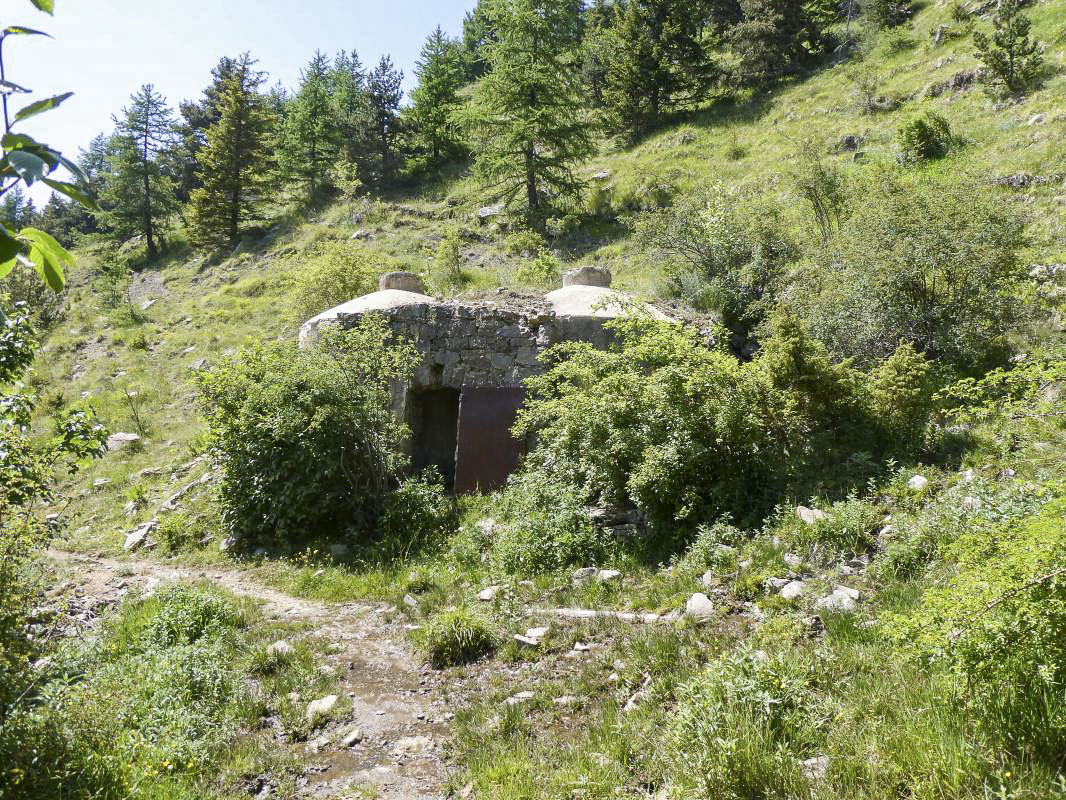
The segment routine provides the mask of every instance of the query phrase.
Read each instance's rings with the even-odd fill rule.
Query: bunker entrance
[[[460,392],[454,389],[441,388],[412,392],[408,399],[408,423],[412,432],[412,467],[417,472],[435,465],[449,488],[454,487]]]

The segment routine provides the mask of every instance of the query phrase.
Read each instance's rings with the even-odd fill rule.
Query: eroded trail
[[[436,676],[412,654],[399,625],[385,620],[385,608],[363,603],[331,604],[293,597],[257,583],[242,571],[213,568],[193,568],[142,561],[121,561],[49,550],[48,557],[67,574],[71,589],[102,601],[116,601],[133,588],[149,589],[161,582],[173,580],[206,580],[258,601],[268,618],[309,623],[311,634],[330,643],[326,662],[335,670],[341,684],[335,691],[347,694],[353,705],[350,716],[344,720],[345,729],[360,727],[363,739],[353,747],[322,740],[296,745],[308,768],[302,784],[299,797],[343,796],[346,790],[374,787],[376,798],[423,800],[442,797],[444,770],[439,752],[448,730],[449,709],[439,696]]]

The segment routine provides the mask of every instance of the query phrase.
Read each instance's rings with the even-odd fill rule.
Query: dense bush
[[[865,367],[889,356],[903,343],[910,343],[918,352],[960,371],[984,369],[1005,357],[1009,332],[1023,319],[1027,309],[1018,290],[1027,276],[1019,254],[1027,241],[1024,218],[1003,198],[971,185],[945,186],[921,183],[910,177],[885,173],[861,188],[862,199],[829,247],[821,270],[808,270],[787,299],[792,307],[798,308],[812,331],[838,358],[851,357]]]
[[[827,721],[825,713],[819,710],[811,664],[796,652],[770,657],[764,652],[742,647],[723,657],[679,689],[677,707],[670,720],[668,731],[669,750],[675,767],[673,773],[687,797],[733,800],[776,797],[801,797],[807,794],[807,783],[799,761],[813,755],[820,729]]]
[[[515,277],[521,283],[546,288],[553,288],[559,284],[561,279],[561,268],[558,259],[551,254],[544,252],[533,258],[524,260],[516,270]]]
[[[394,342],[383,319],[370,315],[351,331],[330,327],[315,346],[299,350],[294,342],[256,345],[198,375],[201,407],[209,423],[211,445],[222,466],[221,499],[223,522],[236,539],[291,543],[316,537],[357,537],[373,530],[406,462],[400,447],[404,431],[391,412],[391,382],[407,377],[416,360],[411,346]]]
[[[904,163],[915,163],[943,158],[949,152],[954,142],[949,124],[943,116],[933,111],[928,111],[899,126],[896,133],[896,140],[900,153],[900,160]]]
[[[910,19],[914,12],[911,0],[869,0],[863,4],[865,12],[877,27],[887,28],[898,26]]]
[[[292,318],[298,321],[306,320],[326,310],[377,289],[378,278],[383,269],[360,243],[348,241],[330,241],[317,245],[308,259],[299,266],[292,291],[287,297]]]
[[[535,474],[515,476],[500,497],[499,514],[503,524],[492,543],[492,559],[498,570],[511,575],[530,575],[571,566],[586,566],[599,563],[608,553],[608,539],[592,523],[577,491],[570,487]]]
[[[376,544],[379,556],[405,558],[410,555],[442,544],[458,528],[458,511],[455,499],[444,486],[440,475],[432,468],[423,474],[406,478],[387,497],[380,522],[381,542]]]
[[[989,734],[1017,755],[1034,757],[1056,767],[1066,758],[1066,543],[1062,535],[1066,519],[1066,503],[1059,485],[1057,498],[1046,504],[1039,514],[994,519],[978,514],[942,547],[942,557],[953,566],[951,581],[926,590],[920,605],[912,614],[897,620],[895,631],[903,642],[913,642],[920,656],[943,661],[963,679],[974,710]]]
[[[785,492],[808,496],[865,481],[874,463],[917,443],[900,432],[925,429],[929,403],[916,402],[928,379],[925,359],[901,356],[891,381],[909,388],[902,395],[883,390],[880,373],[868,376],[845,365],[833,364],[821,346],[791,317],[779,316],[760,356],[745,365],[727,354],[707,349],[693,330],[635,317],[612,323],[620,343],[605,353],[583,344],[565,344],[553,351],[557,363],[548,373],[528,381],[530,396],[516,428],[521,435],[535,433],[537,443],[527,460],[528,468],[574,491],[578,499],[640,509],[654,526],[678,531],[729,512],[743,522],[766,514]]]
[[[721,311],[726,325],[743,336],[764,319],[772,305],[780,277],[784,269],[799,254],[777,207],[753,196],[740,194],[718,185],[681,197],[672,207],[638,214],[633,221],[634,236],[643,248],[668,259],[667,267],[675,292],[700,311]]]

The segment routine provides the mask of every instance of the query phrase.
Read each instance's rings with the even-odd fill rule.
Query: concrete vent
[[[589,286],[607,288],[611,287],[612,276],[608,268],[587,266],[569,270],[563,273],[563,286]]]
[[[401,271],[384,273],[379,280],[379,290],[398,290],[425,294],[425,287],[421,278],[416,273]]]

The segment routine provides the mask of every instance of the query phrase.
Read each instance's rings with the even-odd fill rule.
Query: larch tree
[[[575,48],[578,26],[578,10],[573,4],[541,0],[498,0],[488,11],[498,39],[486,45],[485,52],[489,70],[477,85],[470,103],[459,113],[472,141],[476,173],[495,196],[510,201],[523,194],[529,213],[540,211],[546,198],[573,197],[583,185],[574,172],[575,165],[593,153],[592,137],[579,92]]]
[[[333,119],[340,141],[342,159],[365,170],[367,156],[371,148],[371,111],[367,88],[367,77],[356,50],[349,52],[342,50],[334,60],[330,75],[331,88],[330,92]]]
[[[306,68],[302,71],[299,89],[288,104],[282,132],[283,147],[279,151],[281,171],[286,181],[296,185],[305,195],[307,200],[313,200],[323,185],[329,183],[329,171],[336,158],[339,136],[332,114],[331,99],[330,61],[323,53],[317,50]]]
[[[739,0],[743,19],[729,30],[729,40],[739,62],[735,82],[740,87],[765,85],[797,71],[810,51],[821,43],[823,33],[817,28],[814,15],[810,14],[807,5],[796,0]]]
[[[419,142],[428,153],[434,164],[458,151],[460,146],[453,116],[460,103],[458,92],[462,76],[460,44],[448,38],[439,25],[424,43],[415,71],[419,82],[412,94],[413,105],[411,115]]]
[[[604,100],[612,128],[621,131],[631,143],[659,123],[663,114],[693,104],[705,95],[711,79],[711,62],[700,35],[707,22],[700,4],[681,0],[628,0],[617,5],[615,18],[608,30]]]
[[[138,235],[144,235],[148,257],[154,258],[159,250],[157,241],[169,218],[176,210],[179,204],[173,179],[165,167],[163,154],[175,143],[172,114],[164,99],[151,84],[146,84],[131,96],[131,103],[115,121],[116,128],[110,142],[111,147],[109,173],[101,196],[106,207],[105,222],[117,238],[124,241]]]
[[[201,152],[199,177],[203,185],[191,193],[191,227],[194,239],[201,244],[215,246],[234,243],[238,239],[243,223],[256,217],[257,209],[269,185],[273,158],[271,137],[275,121],[268,97],[258,91],[266,79],[265,73],[255,70],[256,61],[245,52],[237,61],[233,74],[226,80],[219,98],[220,118],[207,130],[207,143]]]
[[[384,181],[391,173],[395,159],[395,149],[394,145],[399,133],[399,113],[402,96],[402,87],[403,73],[395,68],[390,56],[384,55],[368,77],[368,98],[371,110],[373,128],[376,136],[380,161],[379,176]]]
[[[191,100],[179,103],[179,119],[175,126],[178,144],[174,151],[174,170],[177,175],[179,197],[186,202],[192,190],[200,184],[196,176],[200,151],[206,144],[207,129],[220,117],[219,100],[224,85],[235,69],[237,59],[223,56],[212,70],[211,82],[204,88],[201,99],[197,101]]]

